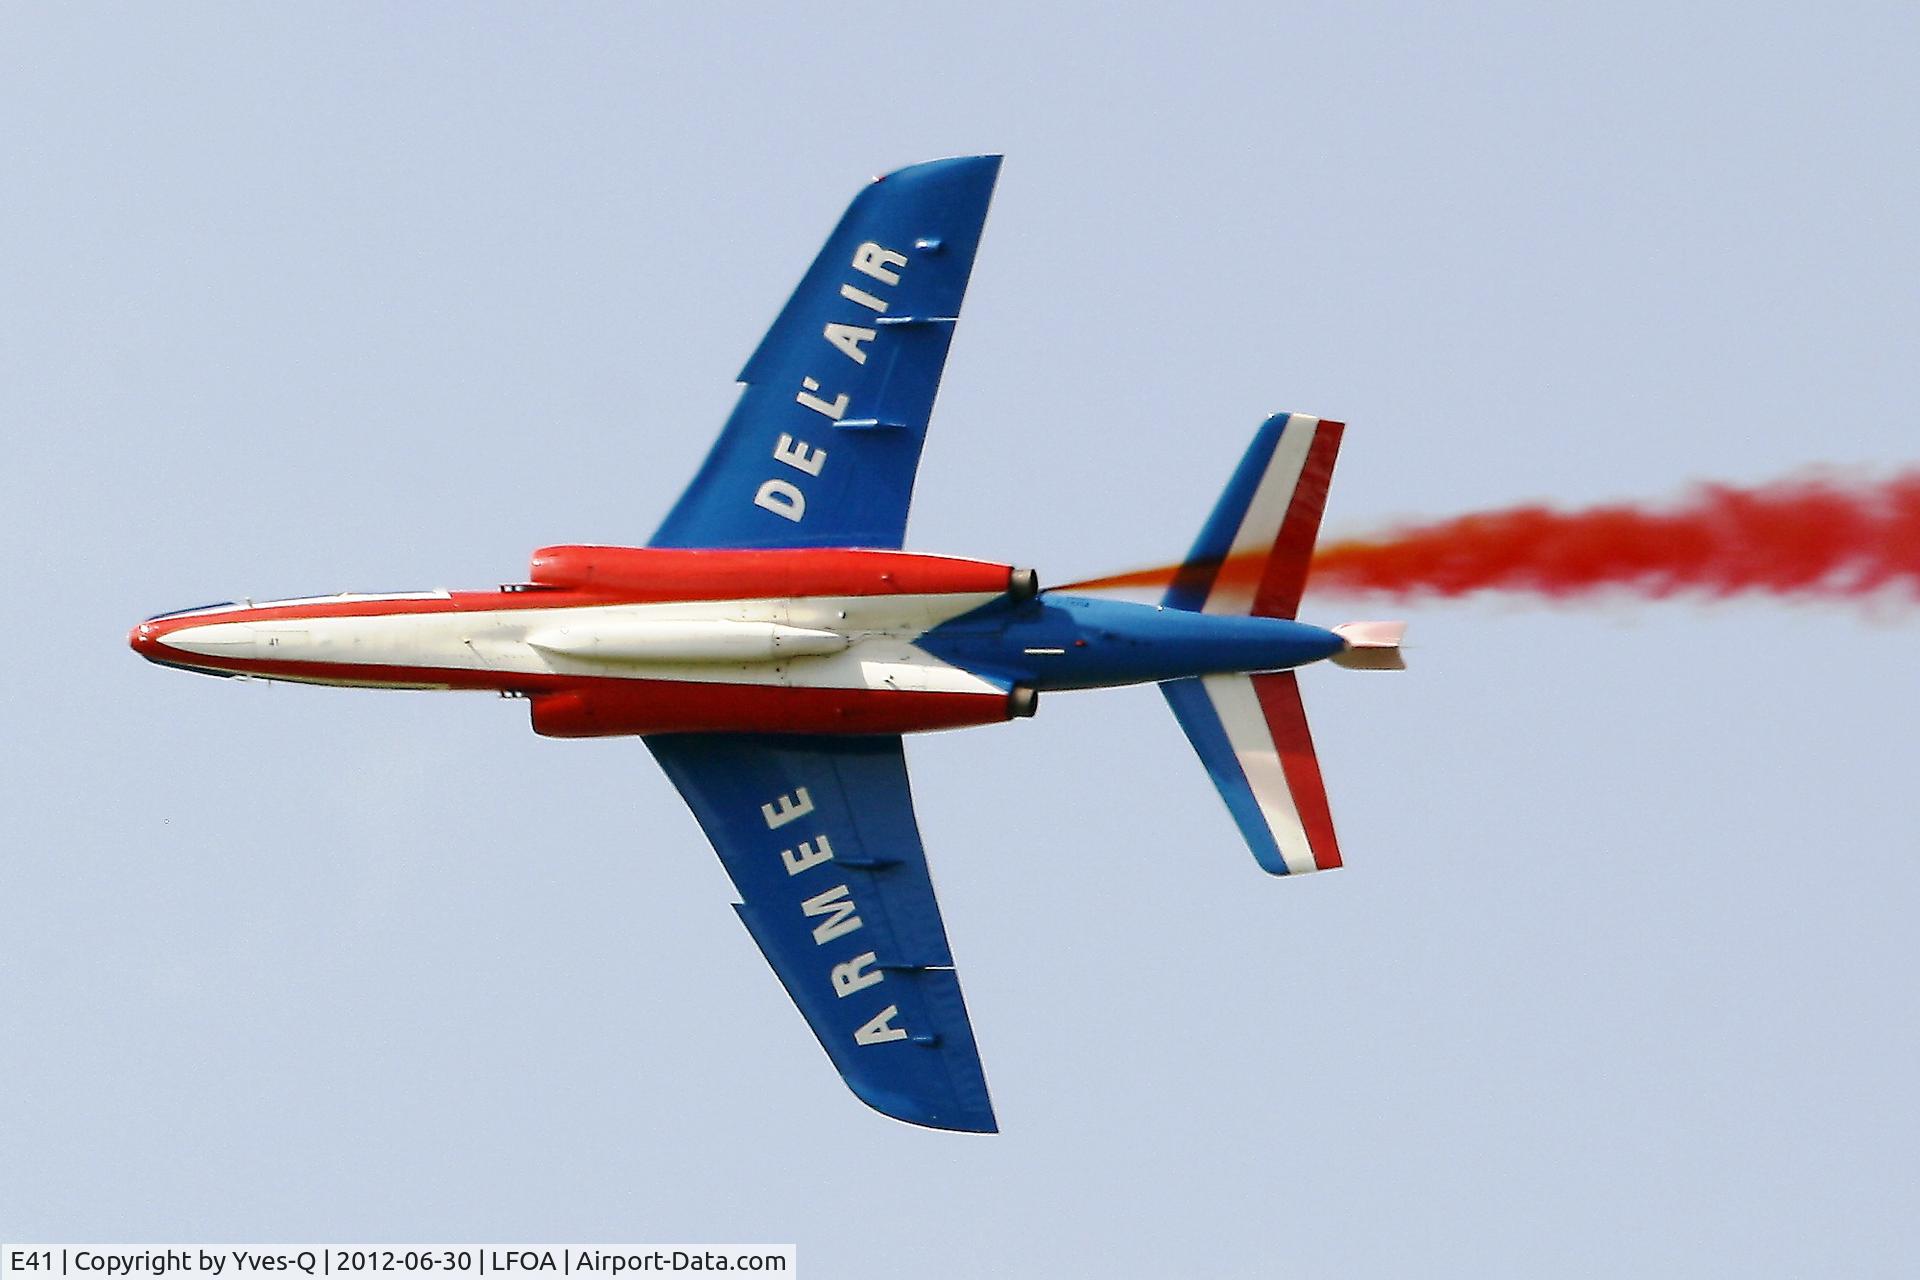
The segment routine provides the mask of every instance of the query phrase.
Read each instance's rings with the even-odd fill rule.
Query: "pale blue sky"
[[[147,667],[123,647],[141,615],[236,595],[494,585],[550,541],[643,541],[692,471],[733,400],[732,378],[845,203],[870,174],[945,153],[1008,153],[929,444],[909,546],[1034,564],[1053,582],[1179,554],[1261,418],[1283,407],[1349,420],[1332,530],[1510,502],[1670,495],[1689,479],[1763,480],[1816,460],[1883,468],[1913,461],[1919,14],[1912,6],[1246,6],[908,8],[12,6],[0,13],[0,506],[12,572],[0,682],[0,1237],[12,1239],[796,1240],[808,1276],[1902,1274],[1920,1268],[1916,997],[1915,616],[1748,603],[1545,611],[1498,601],[1412,606],[1412,671],[1303,678],[1350,868],[1289,882],[1260,874],[1155,692],[1053,696],[1036,720],[911,743],[923,828],[1004,1133],[973,1140],[888,1123],[847,1095],[732,915],[724,873],[639,743],[537,740],[517,702],[220,683]],[[1306,617],[1332,624],[1382,607],[1309,597]]]

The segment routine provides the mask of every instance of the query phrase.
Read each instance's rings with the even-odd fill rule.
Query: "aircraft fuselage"
[[[1341,651],[1341,637],[1316,627],[1274,618],[1209,615],[1122,602],[1034,592],[1031,574],[989,562],[870,550],[705,551],[557,546],[536,554],[529,582],[486,591],[345,595],[222,604],[157,616],[134,628],[130,644],[153,662],[220,675],[363,687],[488,690],[531,700],[535,731],[561,737],[684,732],[902,733],[988,723],[1031,713],[1036,693],[1299,666]]]

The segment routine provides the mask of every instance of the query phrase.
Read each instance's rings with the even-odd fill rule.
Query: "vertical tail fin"
[[[1299,414],[1279,414],[1264,422],[1164,599],[1165,606],[1198,612],[1294,618],[1302,595],[1344,424]]]

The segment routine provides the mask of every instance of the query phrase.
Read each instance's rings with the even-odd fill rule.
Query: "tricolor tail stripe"
[[[1250,678],[1284,781],[1285,792],[1311,864],[1299,870],[1323,870],[1342,866],[1329,803],[1294,671],[1256,675]],[[1263,756],[1256,758],[1255,765],[1264,767]]]
[[[1294,674],[1283,672],[1259,676],[1223,675],[1167,682],[1160,687],[1261,867],[1273,874],[1298,874],[1342,865],[1323,784]]]
[[[1162,603],[1170,607],[1216,614],[1294,618],[1302,595],[1344,426],[1303,414],[1283,414],[1270,417],[1261,427]]]
[[[1281,414],[1264,421],[1163,600],[1164,606],[1211,614],[1295,618],[1304,587],[1345,425],[1300,414]],[[1260,865],[1273,874],[1293,874],[1337,867],[1341,861],[1324,786],[1294,673],[1286,671],[1259,675],[1214,675],[1164,683],[1161,688]]]

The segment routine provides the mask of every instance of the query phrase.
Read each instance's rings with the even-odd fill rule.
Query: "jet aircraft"
[[[913,810],[901,735],[1030,717],[1042,693],[1158,682],[1262,869],[1284,875],[1340,866],[1340,856],[1293,669],[1323,659],[1358,667],[1398,667],[1399,623],[1360,623],[1327,630],[1295,621],[1343,424],[1283,413],[1261,426],[1175,582],[1157,605],[1043,590],[1031,569],[901,549],[922,444],[1001,162],[995,155],[916,164],[876,180],[856,197],[740,375],[744,391],[703,466],[645,547],[556,545],[535,552],[525,581],[489,590],[335,595],[213,605],[152,616],[132,630],[131,647],[155,663],[205,673],[356,687],[485,690],[528,701],[534,732],[555,737],[640,736],[691,807],[743,899],[734,908],[854,1094],[883,1114],[930,1128],[991,1133],[996,1121]]]

